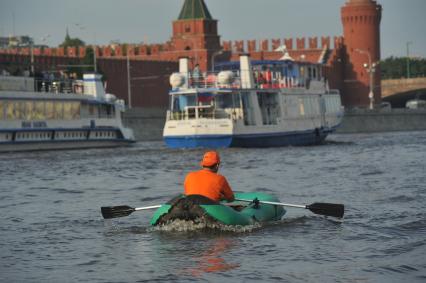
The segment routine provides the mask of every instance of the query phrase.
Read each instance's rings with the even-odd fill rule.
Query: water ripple
[[[137,206],[145,206],[162,203],[181,193],[184,177],[190,171],[198,169],[203,150],[166,149],[161,142],[136,143],[133,147],[127,148],[2,154],[0,161],[0,212],[2,216],[0,228],[0,282],[61,282],[65,279],[74,282],[248,282],[252,281],[273,282],[424,282],[426,278],[424,256],[426,249],[426,193],[424,169],[426,165],[426,132],[389,133],[346,135],[333,135],[323,146],[258,149],[231,148],[219,150],[222,156],[221,173],[226,176],[235,191],[261,191],[275,194],[282,202],[305,204],[320,202],[343,203],[346,209],[345,217],[341,221],[316,215],[305,209],[289,208],[283,220],[252,227],[210,227],[206,224],[172,223],[165,227],[150,227],[149,222],[154,210],[135,213],[127,217],[104,220],[100,213],[100,206],[127,204]]]

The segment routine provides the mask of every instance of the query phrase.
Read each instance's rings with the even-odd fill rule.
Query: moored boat
[[[223,147],[265,147],[295,145],[312,145],[322,143],[328,134],[332,133],[341,123],[343,116],[343,108],[338,90],[329,90],[321,65],[305,62],[296,62],[286,57],[281,60],[250,61],[249,55],[242,55],[239,62],[231,62],[217,65],[217,73],[191,74],[187,57],[180,59],[180,70],[169,78],[172,88],[170,92],[170,104],[162,136],[167,146],[174,148],[204,147],[208,148]]]
[[[236,193],[235,194],[236,198],[255,200],[251,203],[235,201],[230,205],[224,202],[219,203],[199,195],[193,195],[187,196],[181,195],[162,205],[155,212],[150,222],[151,226],[167,224],[175,220],[202,221],[210,221],[226,225],[249,225],[260,222],[264,222],[280,220],[286,212],[282,206],[260,203],[263,201],[278,202],[279,200],[273,195],[262,193]]]
[[[27,77],[0,76],[0,152],[14,151],[62,149],[68,149],[102,147],[113,147],[127,145],[135,141],[132,130],[123,126],[121,116],[125,106],[123,101],[110,94],[105,94],[100,75],[94,74],[85,74],[82,80],[65,80],[45,79],[37,80]]]

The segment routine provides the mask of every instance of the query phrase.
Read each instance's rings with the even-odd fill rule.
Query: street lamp
[[[413,43],[414,42],[409,41],[407,42],[406,43],[407,59],[407,79],[411,78],[410,77],[410,64],[409,49],[409,45]]]
[[[369,94],[368,96],[370,100],[370,104],[369,108],[372,109],[374,108],[374,95],[373,91],[374,87],[374,76],[376,65],[376,63],[372,63],[371,58],[370,52],[364,50],[358,49],[356,49],[354,50],[362,54],[366,54],[368,58],[368,64],[364,62],[364,66],[369,74]]]
[[[32,38],[30,40],[30,67],[31,75],[34,76],[35,72],[35,65],[34,48],[34,42]],[[42,43],[46,41],[50,36],[50,34],[46,34],[45,36],[41,38]]]
[[[129,110],[132,106],[131,105],[131,85],[130,68],[130,61],[128,49],[127,50],[127,81],[128,99],[128,104]]]
[[[223,50],[218,50],[220,51],[217,51],[212,54],[211,61],[212,66],[211,69],[212,67],[212,72],[214,72],[215,61],[215,57],[221,54],[223,54]]]

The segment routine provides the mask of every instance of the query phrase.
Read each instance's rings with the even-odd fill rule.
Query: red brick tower
[[[193,65],[198,64],[202,70],[208,70],[210,63],[210,59],[213,53],[221,49],[220,42],[220,36],[218,36],[217,25],[217,20],[213,19],[203,0],[185,0],[184,4],[177,20],[173,22],[173,31],[172,42],[174,46],[174,50],[182,53],[182,56],[186,56],[190,57]]]
[[[370,89],[370,76],[369,69],[375,70],[372,80],[373,83],[374,103],[379,103],[381,99],[380,76],[380,70],[379,66],[373,67],[380,59],[380,26],[382,7],[373,0],[348,0],[346,4],[341,9],[341,17],[343,25],[344,35],[344,42],[347,56],[344,59],[345,67],[342,97],[344,105],[350,105],[369,106],[371,101],[369,97]],[[368,65],[370,60],[372,65]]]

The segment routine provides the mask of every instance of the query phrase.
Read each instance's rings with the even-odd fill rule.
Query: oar
[[[125,205],[121,205],[123,206],[102,207],[101,208],[102,215],[104,219],[109,219],[114,218],[123,217],[127,216],[136,211],[153,209],[161,207],[161,205],[156,205],[144,207],[135,208]]]
[[[343,217],[344,213],[344,205],[340,204],[324,203],[315,203],[308,205],[301,205],[284,203],[268,201],[257,200],[257,199],[252,200],[242,199],[237,199],[237,198],[234,200],[238,201],[258,203],[263,204],[267,204],[280,206],[284,206],[300,208],[308,209],[312,212],[316,214],[336,217],[341,218]]]

